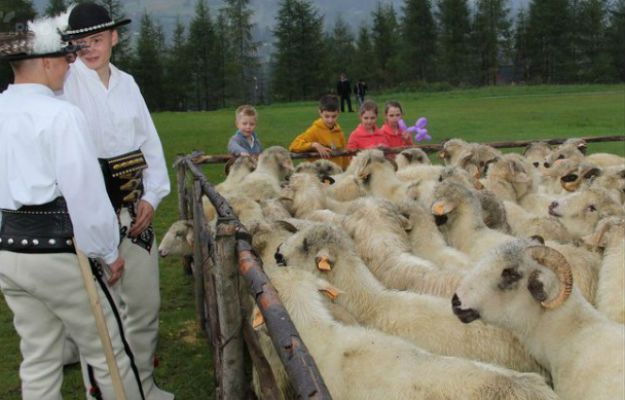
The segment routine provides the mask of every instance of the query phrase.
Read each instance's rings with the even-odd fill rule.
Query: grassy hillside
[[[413,123],[418,117],[425,116],[429,119],[428,129],[435,144],[446,138],[458,137],[479,142],[585,136],[620,135],[625,134],[625,87],[621,85],[589,85],[585,86],[501,87],[434,93],[405,93],[373,97],[382,109],[384,101],[392,99],[399,100],[404,107],[406,122]],[[179,399],[213,399],[212,387],[211,354],[204,338],[198,333],[194,321],[191,280],[182,274],[179,259],[166,259],[161,261],[161,286],[162,304],[159,352],[161,364],[157,371],[158,382],[165,389],[174,391]],[[234,131],[232,109],[204,113],[160,113],[153,116],[161,137],[168,164],[171,165],[177,154],[187,154],[194,150],[201,150],[208,154],[224,154],[227,142]],[[279,104],[259,107],[258,133],[265,147],[276,145],[288,146],[293,137],[305,129],[317,116],[315,102]],[[20,357],[17,338],[11,323],[12,315],[0,296],[0,399],[7,400],[19,399],[19,381],[17,373]],[[177,217],[177,196],[173,192],[159,207],[155,223],[159,238]],[[66,399],[83,398],[78,368],[70,367],[67,372],[64,387]],[[605,151],[625,155],[625,143],[592,144],[589,151]],[[347,113],[340,116],[339,121],[347,136],[357,124],[357,113]],[[223,179],[222,166],[214,165],[205,168],[208,177],[215,183]],[[170,170],[173,188],[176,179]]]

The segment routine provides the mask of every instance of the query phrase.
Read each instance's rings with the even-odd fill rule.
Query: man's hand
[[[154,209],[151,204],[144,200],[140,200],[137,209],[137,213],[136,218],[128,233],[129,237],[136,237],[141,234],[144,230],[148,228],[152,220],[154,213]]]
[[[312,144],[312,147],[320,154],[321,158],[329,158],[332,150],[329,148],[324,146],[319,143],[316,142]]]
[[[109,268],[111,273],[110,278],[108,281],[109,285],[112,285],[116,283],[121,277],[123,273],[124,269],[124,260],[120,257],[122,256],[118,256],[118,257],[113,263],[109,265]]]

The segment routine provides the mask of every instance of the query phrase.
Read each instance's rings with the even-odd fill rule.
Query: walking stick
[[[109,369],[115,393],[116,400],[127,400],[122,382],[121,377],[115,358],[113,351],[109,333],[101,306],[100,300],[94,280],[89,261],[83,252],[78,249],[75,238],[73,240],[81,271],[83,280],[91,306],[92,312],[95,318],[97,330],[104,349],[106,361]]]

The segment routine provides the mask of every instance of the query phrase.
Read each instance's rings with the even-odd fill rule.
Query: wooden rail
[[[524,147],[531,143],[540,141],[553,145],[560,144],[571,138],[556,138],[554,139],[542,139],[509,141],[503,141],[484,143],[496,148],[507,148]],[[228,154],[206,155],[199,153],[195,153],[192,157],[194,164],[214,164],[225,163],[234,157]],[[385,149],[385,153],[398,153],[409,148],[418,148],[427,153],[433,153],[442,149],[444,142],[437,144],[426,144],[391,148]],[[625,141],[625,135],[614,135],[610,136],[600,136],[578,137],[589,143]],[[303,153],[290,153],[292,159],[306,159],[319,158],[318,152],[307,152]],[[353,156],[361,150],[337,150],[330,153],[330,157],[343,156]]]
[[[186,198],[180,200],[181,216],[193,215],[194,225],[194,257],[193,270],[197,318],[210,334],[214,350],[217,399],[243,399],[247,390],[246,376],[251,376],[245,371],[243,348],[247,349],[261,380],[261,389],[265,398],[278,399],[279,395],[274,378],[262,353],[255,334],[246,319],[251,307],[245,304],[245,296],[239,291],[244,287],[239,282],[239,277],[244,278],[244,283],[264,318],[269,334],[298,398],[319,400],[332,399],[313,359],[301,338],[262,267],[262,262],[252,249],[251,236],[240,222],[227,202],[208,181],[194,161],[198,153],[177,158],[174,165],[178,172],[178,179],[186,182],[187,171],[193,180],[192,191],[187,190],[185,185],[178,185],[179,196]],[[211,237],[207,222],[202,210],[201,195],[206,195],[217,211],[218,219],[215,240]]]

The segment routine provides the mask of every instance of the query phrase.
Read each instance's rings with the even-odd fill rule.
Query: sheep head
[[[570,266],[564,257],[554,249],[541,245],[537,245],[535,241],[520,239],[500,246],[487,255],[462,281],[452,299],[452,310],[462,322],[469,323],[481,317],[485,322],[512,329],[518,332],[528,332],[544,314],[563,306],[569,297],[573,287],[573,280]]]
[[[160,256],[165,257],[169,255],[188,256],[193,256],[193,245],[194,241],[193,236],[193,220],[180,220],[173,223],[167,231],[160,243],[158,250]]]

